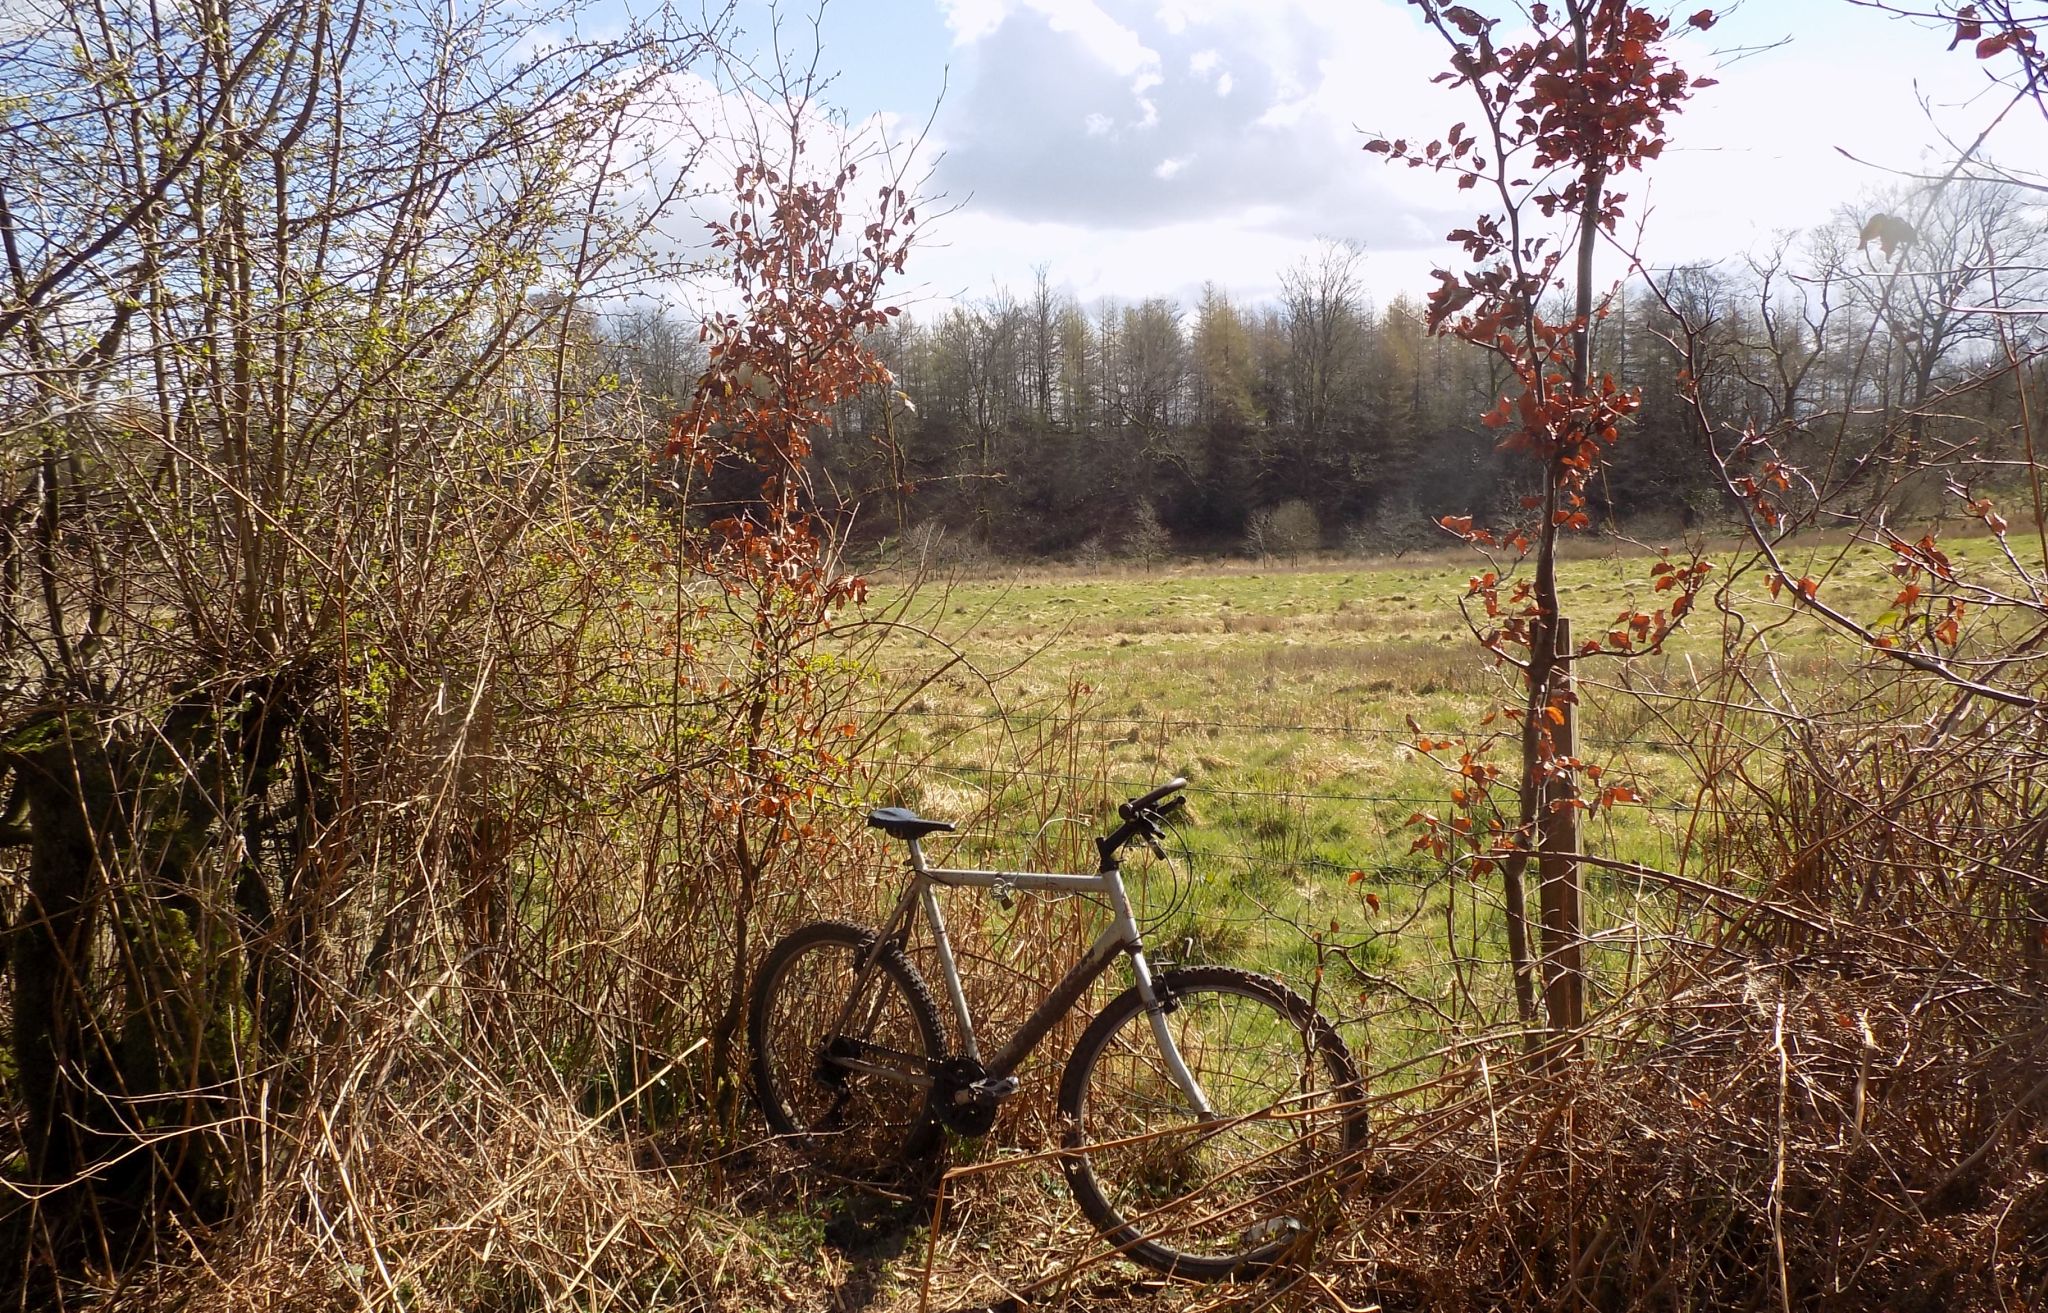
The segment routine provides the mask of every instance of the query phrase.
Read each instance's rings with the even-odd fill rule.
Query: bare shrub
[[[1140,501],[1134,508],[1123,527],[1119,543],[1120,554],[1126,558],[1145,564],[1153,564],[1169,555],[1172,549],[1172,537],[1161,522],[1150,502]]]
[[[1321,525],[1315,511],[1307,502],[1298,499],[1283,502],[1254,512],[1247,525],[1246,550],[1254,556],[1283,558],[1305,555],[1321,547]]]
[[[670,1128],[664,1151],[708,1158],[737,1139],[732,1019],[757,937],[811,898],[853,905],[859,892],[829,890],[860,754],[881,705],[860,590],[799,484],[808,419],[877,376],[856,343],[885,313],[874,297],[902,254],[895,218],[842,225],[856,160],[804,166],[799,134],[737,181],[748,236],[730,243],[737,268],[775,288],[722,319],[665,478],[611,474],[661,403],[619,382],[619,362],[587,305],[667,269],[641,239],[688,178],[649,172],[666,147],[641,133],[657,97],[718,33],[632,30],[611,41],[539,41],[541,15],[392,16],[355,28],[344,10],[151,11],[116,5],[9,20],[7,60],[29,95],[0,126],[10,260],[0,301],[0,589],[0,913],[6,914],[0,1263],[28,1303],[59,1303],[162,1263],[145,1285],[184,1300],[262,1305],[276,1293],[352,1306],[519,1306],[592,1290],[695,1305],[726,1297],[699,1262],[704,1217],[744,1250],[736,1225],[657,1193],[615,1136]],[[738,513],[703,482],[750,471],[753,499]],[[801,101],[786,83],[751,88],[760,105]]]
[[[1390,555],[1398,560],[1410,552],[1443,545],[1446,539],[1442,530],[1431,517],[1402,502],[1390,500],[1381,504],[1365,519],[1346,528],[1343,537],[1344,553],[1352,558],[1366,558]]]
[[[931,519],[913,526],[903,540],[903,551],[909,569],[918,573],[961,568],[972,568],[984,563],[987,553],[969,534],[949,529],[941,520]]]

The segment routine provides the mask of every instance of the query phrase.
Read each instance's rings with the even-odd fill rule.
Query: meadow
[[[1395,1064],[1443,1040],[1435,1016],[1392,1023],[1381,1003],[1441,1000],[1464,990],[1479,1014],[1498,1015],[1508,985],[1497,879],[1463,879],[1417,845],[1417,813],[1444,813],[1461,753],[1470,746],[1506,768],[1500,804],[1510,808],[1517,747],[1498,711],[1517,702],[1516,674],[1480,648],[1459,605],[1480,558],[1446,551],[1405,559],[1217,562],[991,571],[921,585],[916,636],[889,649],[903,687],[893,744],[878,762],[890,799],[963,824],[963,835],[934,845],[934,855],[982,864],[1083,863],[1113,804],[1175,774],[1190,778],[1190,802],[1168,867],[1139,855],[1133,868],[1156,950],[1169,959],[1230,962],[1316,983],[1336,957],[1349,964],[1337,1009],[1349,1011],[1354,1043]],[[1753,577],[1735,579],[1658,653],[1582,663],[1579,755],[1642,796],[1588,821],[1581,847],[1599,858],[1713,883],[1749,884],[1770,874],[1728,869],[1724,834],[1699,818],[1702,782],[1733,743],[1746,746],[1766,731],[1765,697],[1729,707],[1730,671],[1764,681],[1783,712],[1811,691],[1853,681],[1856,655]],[[1685,905],[1666,883],[1592,866],[1585,872],[1596,998],[1626,989],[1645,942],[1676,933]],[[1562,593],[1582,632],[1602,633],[1621,610],[1657,605],[1645,549],[1586,542],[1561,566]],[[1897,589],[1879,552],[1838,542],[1805,558],[1834,605],[1875,620]],[[1769,632],[1731,658],[1723,639]],[[1427,756],[1416,748],[1423,736],[1459,746]],[[1770,788],[1751,762],[1745,784]]]

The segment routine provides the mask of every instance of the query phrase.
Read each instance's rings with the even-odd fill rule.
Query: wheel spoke
[[[890,1175],[899,1165],[905,1146],[922,1121],[931,1065],[944,1051],[934,1012],[921,980],[893,948],[884,948],[871,970],[861,970],[874,946],[868,931],[826,921],[795,932],[772,950],[759,976],[750,1020],[757,1092],[770,1126],[823,1166],[842,1174],[872,1180]],[[830,1029],[840,1016],[853,1019],[858,1034],[836,1033]],[[849,993],[864,976],[863,995],[849,1006]]]
[[[1343,1044],[1298,996],[1266,978],[1221,968],[1196,968],[1175,974],[1169,1032],[1216,1115],[1198,1117],[1169,1074],[1142,1006],[1129,994],[1107,1008],[1078,1051],[1061,1093],[1073,1140],[1090,1148],[1068,1165],[1077,1198],[1116,1243],[1129,1245],[1131,1257],[1180,1275],[1215,1277],[1270,1260],[1328,1212],[1335,1167],[1362,1141],[1363,1125],[1352,1113],[1357,1081]]]

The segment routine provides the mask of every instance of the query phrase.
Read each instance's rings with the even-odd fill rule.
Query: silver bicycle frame
[[[913,906],[920,906],[932,934],[939,966],[965,1055],[980,1063],[982,1059],[936,890],[938,886],[1099,894],[1108,897],[1113,920],[998,1053],[983,1068],[994,1080],[1009,1076],[1121,952],[1129,957],[1132,974],[1169,1075],[1200,1117],[1213,1118],[1215,1113],[1179,1050],[1167,1021],[1168,1009],[1158,993],[1120,871],[1112,864],[1096,875],[1019,871],[993,871],[928,866],[917,839],[908,840],[913,880],[883,928],[882,939],[906,931]]]

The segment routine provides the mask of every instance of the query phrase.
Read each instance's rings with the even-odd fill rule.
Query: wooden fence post
[[[1580,866],[1578,860],[1581,808],[1567,804],[1578,792],[1576,771],[1552,778],[1545,784],[1539,827],[1539,896],[1541,927],[1541,969],[1546,1012],[1554,1043],[1579,1029],[1584,1020],[1583,934],[1584,921]],[[1572,653],[1570,620],[1560,617],[1555,621],[1555,646],[1561,661],[1552,675],[1552,700],[1561,704],[1563,723],[1550,726],[1556,755],[1567,758],[1576,754],[1577,701],[1570,657]],[[1578,1041],[1552,1050],[1560,1058],[1578,1049]]]

